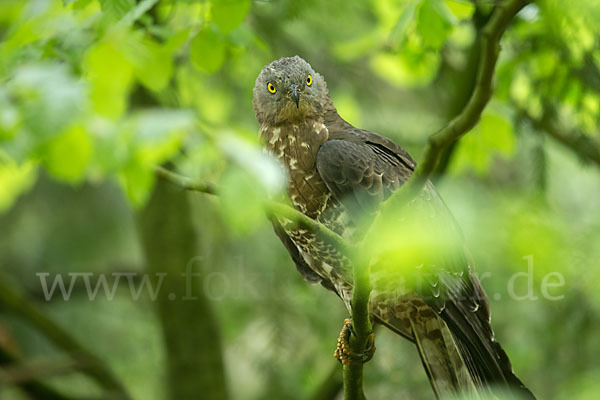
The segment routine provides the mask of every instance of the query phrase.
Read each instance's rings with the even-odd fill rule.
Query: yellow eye
[[[275,87],[272,83],[268,83],[267,86],[268,91],[273,94],[277,91]]]
[[[313,79],[311,75],[309,74],[306,81],[307,86],[311,86],[313,81]]]

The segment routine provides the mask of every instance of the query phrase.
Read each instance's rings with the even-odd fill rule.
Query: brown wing
[[[448,325],[466,365],[475,382],[488,386],[492,385],[509,386],[533,399],[533,396],[514,375],[506,354],[495,340],[489,323],[490,315],[486,296],[471,269],[459,238],[455,250],[424,270],[429,285],[420,286],[419,291],[423,299]],[[344,205],[351,217],[359,218],[375,213],[380,202],[400,187],[412,174],[415,163],[405,151],[388,139],[371,132],[356,129],[347,124],[341,124],[342,129],[335,130],[330,127],[330,140],[320,147],[317,157],[317,170],[336,199]],[[462,237],[452,216],[431,183],[427,183],[419,204],[433,217],[431,221],[423,221],[427,229],[452,232],[455,239]]]

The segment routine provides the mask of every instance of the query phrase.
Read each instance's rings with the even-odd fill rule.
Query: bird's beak
[[[289,92],[288,94],[290,97],[295,103],[298,109],[299,106],[300,92],[299,86],[296,84],[291,84],[289,88]]]

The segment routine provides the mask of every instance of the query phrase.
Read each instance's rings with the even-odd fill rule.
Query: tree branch
[[[68,357],[62,357],[60,358],[52,358],[36,359],[25,361],[14,360],[11,364],[4,366],[0,370],[0,388],[4,385],[22,385],[28,383],[35,382],[41,379],[58,376],[66,375],[83,371],[87,367],[76,360]]]
[[[492,83],[496,64],[500,49],[499,42],[507,26],[512,19],[530,0],[509,0],[502,4],[497,6],[490,19],[481,32],[481,51],[476,81],[474,89],[467,104],[460,114],[451,121],[443,128],[429,137],[422,160],[409,181],[383,204],[383,209],[390,204],[405,204],[419,193],[431,175],[444,148],[457,140],[468,131],[475,126],[493,93]]]
[[[364,260],[364,257],[358,257],[363,259],[359,262],[355,262],[353,268],[353,275],[354,285],[351,303],[352,326],[355,334],[350,336],[350,352],[360,354],[364,352],[370,336],[373,332],[369,315],[369,302],[371,289],[369,261]],[[343,373],[344,395],[344,400],[366,400],[363,387],[363,362],[351,360],[348,364],[343,364]]]
[[[267,201],[264,203],[265,211],[268,217],[281,217],[287,219],[293,227],[304,229],[318,236],[329,244],[333,245],[345,254],[350,254],[353,248],[347,241],[338,234],[317,221],[303,214],[294,208],[288,205],[274,201]],[[194,180],[190,178],[169,170],[163,167],[155,167],[156,174],[161,178],[185,190],[200,192],[213,195],[218,195],[218,190],[213,184]]]
[[[23,296],[13,290],[11,287],[0,280],[0,308],[5,309],[26,320],[49,339],[57,346],[64,350],[81,363],[89,367],[82,372],[90,376],[100,385],[112,393],[112,397],[116,399],[131,399],[122,383],[115,377],[109,367],[98,357],[92,353],[66,330],[51,319],[36,305],[30,302]]]
[[[160,166],[155,166],[155,172],[157,176],[178,186],[185,190],[196,191],[208,194],[214,195],[218,194],[215,188],[211,183],[196,181],[188,177],[178,174]]]
[[[31,379],[23,381],[16,381],[6,382],[6,373],[7,367],[12,368],[11,366],[20,362],[19,358],[10,351],[6,349],[0,344],[0,397],[1,397],[4,384],[9,383],[20,387],[22,391],[29,395],[32,399],[61,400],[71,400],[71,398],[57,391],[53,388],[41,382],[35,376]]]
[[[589,136],[575,129],[565,129],[554,116],[555,113],[546,111],[542,117],[538,119],[524,110],[521,114],[522,118],[530,123],[536,130],[543,132],[565,146],[569,148],[584,160],[591,162],[600,168],[600,143]]]

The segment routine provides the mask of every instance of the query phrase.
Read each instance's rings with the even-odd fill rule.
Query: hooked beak
[[[298,85],[297,84],[293,84],[291,85],[290,85],[288,94],[290,98],[294,101],[297,107],[298,108],[299,108],[300,90]]]

